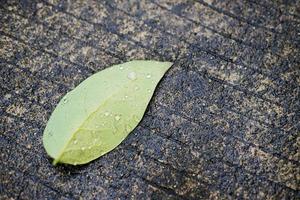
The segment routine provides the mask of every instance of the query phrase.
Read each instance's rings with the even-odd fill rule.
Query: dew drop
[[[95,140],[94,138],[94,143],[97,143],[98,141],[97,137]]]
[[[103,114],[106,116],[109,116],[110,113],[107,111]]]
[[[126,95],[121,99],[124,101],[129,98],[128,97],[127,95]]]
[[[53,135],[53,134],[50,130],[48,133],[49,138],[50,137],[54,136]]]
[[[127,76],[128,79],[132,80],[136,80],[137,78],[137,76],[135,72],[129,72]]]
[[[147,73],[146,78],[150,79],[148,78],[151,78],[151,74],[148,74]]]
[[[135,115],[134,114],[133,118],[135,122],[138,122],[139,120],[139,118]]]
[[[120,66],[119,69],[122,70],[125,68],[122,66]]]
[[[149,89],[146,91],[149,93],[151,93],[151,90]]]
[[[85,147],[82,147],[81,150],[84,151],[85,149]]]
[[[137,86],[135,86],[135,90],[139,90],[139,87]]]
[[[127,132],[131,131],[131,126],[130,125],[126,125],[126,131],[129,131]]]
[[[88,147],[88,149],[91,149],[91,147]]]
[[[77,165],[76,161],[75,163],[74,161],[74,165]]]
[[[76,140],[75,139],[73,143],[76,144],[79,142]]]
[[[98,129],[99,127],[99,125],[96,125],[95,128]]]
[[[64,104],[68,102],[68,101],[67,97],[63,97],[63,102]]]
[[[115,118],[116,121],[118,121],[122,118],[118,115],[116,115]]]

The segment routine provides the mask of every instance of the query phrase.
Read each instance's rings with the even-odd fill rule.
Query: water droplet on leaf
[[[130,132],[129,131],[131,130],[131,126],[130,125],[126,125],[126,131]]]
[[[64,104],[68,102],[68,101],[67,97],[63,97],[63,102]]]
[[[116,115],[115,118],[116,121],[118,121],[122,118],[118,115]]]
[[[135,115],[134,114],[133,118],[135,122],[139,122],[139,118]]]
[[[135,72],[129,72],[127,76],[128,79],[132,80],[136,80],[137,78],[137,76]]]
[[[147,73],[146,78],[150,79],[148,78],[151,78],[151,74],[148,74]]]
[[[53,135],[51,131],[49,131],[48,134],[49,137],[53,137],[51,136]]]

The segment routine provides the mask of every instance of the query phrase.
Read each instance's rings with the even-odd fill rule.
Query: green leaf
[[[86,79],[74,89],[65,95],[61,100],[53,112],[44,131],[43,140],[44,147],[49,155],[54,159],[53,163],[66,163],[75,165],[89,162],[112,150],[122,142],[127,136],[138,124],[141,120],[154,91],[156,86],[167,70],[171,67],[172,63],[168,62],[148,61],[131,61],[119,65],[115,65],[99,72]]]

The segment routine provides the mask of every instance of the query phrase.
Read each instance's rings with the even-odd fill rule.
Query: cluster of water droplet
[[[131,80],[136,80],[137,78],[137,74],[133,71],[132,71],[127,74],[127,78]],[[149,79],[152,77],[151,74],[147,73],[149,74],[146,74],[146,78]],[[121,70],[121,67],[120,68]]]
[[[113,115],[114,114],[108,111],[105,111],[104,114],[105,117],[113,117],[113,118],[115,121],[115,123],[120,123],[121,117],[119,114]],[[127,74],[127,78],[132,81],[136,80],[138,77],[137,78],[137,73],[133,71],[132,71]],[[130,123],[128,123],[130,122],[126,123],[124,133],[126,134],[132,130],[132,127]],[[134,114],[132,118],[135,123],[139,122],[140,118],[135,115]],[[88,147],[81,147],[80,150],[83,151],[92,149],[92,145]],[[96,137],[93,141],[93,142],[95,146],[98,142],[99,144],[99,139],[97,138]],[[146,74],[146,78],[149,79],[152,77],[150,73]],[[93,133],[96,133],[96,131],[99,131],[99,125],[96,125],[96,130],[93,131]],[[65,96],[63,99],[63,103],[67,103],[68,101],[68,100]],[[134,90],[136,90],[136,91],[140,89],[138,85],[136,85],[135,87],[134,85]],[[129,98],[126,94],[123,98],[124,101]],[[76,145],[79,142],[76,140],[75,139],[72,143]],[[113,130],[114,134],[117,130],[114,124]],[[124,70],[124,67],[122,66],[119,67],[120,70]],[[148,89],[147,88],[147,92],[150,93],[151,93],[152,90]],[[74,163],[75,166],[78,163]],[[105,125],[103,124],[102,124],[103,126]]]

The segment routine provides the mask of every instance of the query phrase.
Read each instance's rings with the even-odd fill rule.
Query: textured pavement
[[[108,0],[88,1],[72,0],[58,1],[2,0],[0,4],[0,193],[0,199],[229,199],[300,199],[300,18],[300,1],[266,0],[196,0],[192,1],[162,0]],[[121,145],[106,155],[86,165],[73,167],[65,165],[53,166],[42,145],[42,134],[49,116],[62,96],[92,74],[107,67],[134,59],[150,59],[175,62],[173,66],[163,78],[152,99],[143,120]]]

